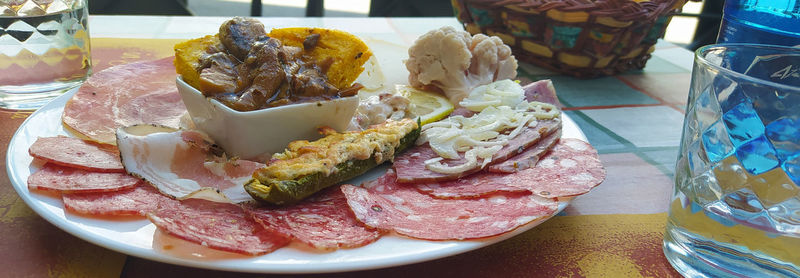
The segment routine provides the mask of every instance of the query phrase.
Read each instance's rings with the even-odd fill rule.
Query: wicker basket
[[[584,78],[612,75],[636,68],[640,69],[644,67],[657,40],[663,36],[667,25],[675,11],[681,7],[687,0],[483,0],[452,0],[456,15],[467,31],[473,34],[482,33],[499,37],[507,44],[511,46],[514,54],[520,60],[562,73]]]

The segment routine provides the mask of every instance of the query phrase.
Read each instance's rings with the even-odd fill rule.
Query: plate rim
[[[100,238],[78,224],[90,223],[95,221],[113,223],[117,222],[68,213],[64,208],[62,200],[42,194],[33,194],[28,190],[26,173],[19,173],[19,167],[35,167],[31,165],[17,165],[26,161],[14,150],[23,147],[28,158],[33,159],[27,152],[28,146],[19,146],[29,140],[23,140],[21,135],[31,123],[45,116],[42,114],[57,112],[60,117],[68,100],[80,88],[77,87],[58,97],[27,117],[14,133],[10,140],[6,153],[6,170],[11,183],[18,196],[38,215],[58,228],[76,237],[92,244],[124,254],[144,259],[188,267],[227,271],[258,273],[293,274],[330,273],[386,268],[423,262],[456,255],[494,244],[527,231],[557,215],[567,206],[572,198],[559,199],[558,210],[549,216],[544,217],[500,235],[483,239],[455,241],[430,241],[405,237],[394,234],[385,235],[367,246],[375,244],[381,240],[394,240],[441,244],[455,244],[455,246],[443,247],[410,257],[392,257],[370,260],[330,263],[319,265],[310,265],[306,263],[262,264],[242,268],[240,264],[251,264],[261,258],[275,253],[239,259],[199,260],[177,257],[157,250],[151,246],[149,249],[130,244],[125,244],[106,238]],[[584,133],[569,116],[562,112],[562,125],[573,130],[573,136],[561,138],[574,137],[588,142]],[[137,233],[155,231],[155,226],[146,219],[129,222],[143,222]],[[48,208],[47,199],[61,204],[59,214]],[[63,123],[59,122],[57,129],[62,133],[73,137],[77,137],[63,127]],[[337,250],[329,253],[339,252],[343,250],[356,250],[367,247],[363,246],[358,248]],[[58,134],[37,134],[51,136],[62,135]]]

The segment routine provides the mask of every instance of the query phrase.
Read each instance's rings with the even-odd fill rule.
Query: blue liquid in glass
[[[793,46],[800,45],[800,0],[727,0],[724,7],[724,14],[717,42],[721,43],[732,42],[744,42],[783,45]]]

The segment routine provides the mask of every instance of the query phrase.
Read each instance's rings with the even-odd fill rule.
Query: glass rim
[[[800,57],[800,47],[796,47],[775,45],[750,43],[722,43],[718,44],[713,44],[700,47],[694,53],[695,61],[702,63],[706,66],[734,77],[756,83],[764,84],[773,87],[798,92],[800,92],[800,87],[783,84],[772,81],[750,76],[742,73],[718,66],[709,62],[702,54],[714,49],[731,49],[736,48],[743,49],[747,48],[766,49],[773,49],[777,51],[788,52],[796,52]]]

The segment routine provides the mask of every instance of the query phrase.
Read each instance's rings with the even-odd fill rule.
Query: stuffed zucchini
[[[389,120],[364,131],[340,133],[330,129],[321,130],[326,136],[313,142],[303,140],[291,142],[286,151],[273,155],[273,159],[265,167],[255,171],[251,180],[244,185],[245,190],[256,200],[277,205],[290,204],[301,200],[329,186],[334,185],[362,174],[384,162],[393,159],[395,154],[413,145],[420,133],[419,124],[410,119],[404,119],[397,121]]]

